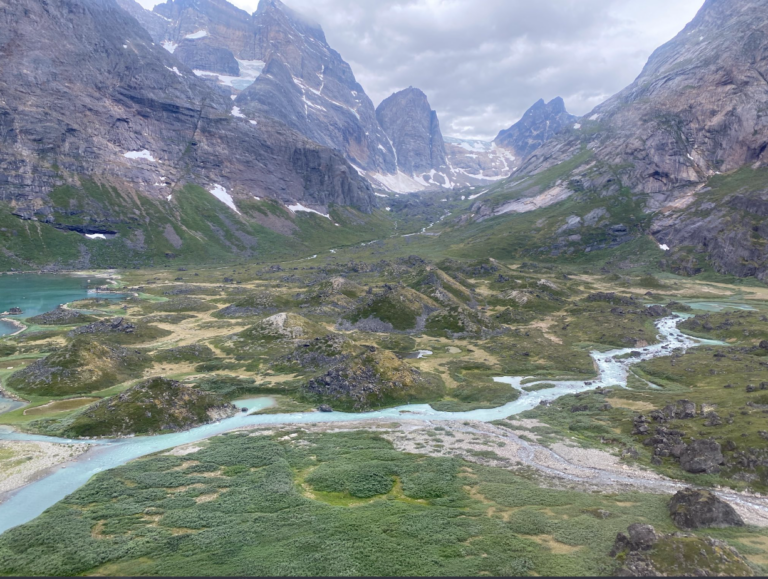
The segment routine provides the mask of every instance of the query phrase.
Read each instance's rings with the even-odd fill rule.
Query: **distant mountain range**
[[[391,95],[374,110],[373,104],[355,78],[348,64],[328,44],[322,29],[278,0],[262,0],[253,16],[222,0],[173,0],[157,5],[151,13],[133,0],[118,0],[119,5],[136,18],[158,42],[202,78],[215,85],[221,93],[231,97],[242,115],[262,114],[278,120],[316,142],[339,151],[373,186],[400,193],[483,184],[509,176],[518,160],[555,133],[567,114],[560,98],[560,108],[549,105],[541,110],[538,102],[521,121],[525,125],[508,129],[510,137],[497,139],[489,154],[476,151],[467,154],[459,147],[446,146],[437,117],[423,92],[412,87]]]
[[[661,264],[677,273],[694,274],[713,268],[719,272],[768,280],[768,230],[763,219],[768,215],[768,72],[768,0],[707,0],[693,21],[672,40],[655,51],[635,82],[575,122],[562,110],[562,128],[543,142],[529,140],[532,147],[513,176],[484,191],[462,219],[464,226],[498,216],[533,212],[552,206],[550,242],[538,250],[544,255],[576,254],[588,250],[614,247],[640,237],[654,239]],[[532,229],[546,228],[547,217],[538,214]],[[520,131],[511,130],[500,133],[499,140]],[[556,218],[557,211],[567,212]]]
[[[768,280],[768,174],[764,168],[768,147],[768,0],[707,0],[695,19],[674,39],[656,51],[636,81],[580,119],[568,114],[561,98],[535,103],[519,121],[489,142],[443,137],[438,116],[421,90],[409,86],[375,107],[340,54],[330,47],[321,28],[277,0],[262,0],[252,15],[223,0],[170,0],[148,12],[133,0],[14,0],[0,5],[4,26],[0,32],[0,135],[0,268],[46,264],[71,266],[152,265],[176,258],[200,261],[289,254],[390,234],[397,224],[377,201],[384,194],[465,189],[460,206],[446,205],[455,217],[441,221],[440,229],[459,236],[454,246],[482,245],[507,255],[559,257],[615,248],[630,243],[671,271],[692,275],[707,270]]]

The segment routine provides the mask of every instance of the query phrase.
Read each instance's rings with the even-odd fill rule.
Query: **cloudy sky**
[[[492,139],[500,129],[510,126],[537,100],[562,96],[569,111],[580,116],[634,80],[653,50],[677,34],[702,5],[704,0],[283,0],[286,4],[322,24],[329,42],[349,64],[375,105],[397,90],[413,86],[423,90],[438,113],[444,135]],[[259,0],[229,0],[249,12],[255,11]],[[149,9],[160,0],[138,0]]]

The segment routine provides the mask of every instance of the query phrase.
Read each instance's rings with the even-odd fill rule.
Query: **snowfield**
[[[293,213],[300,212],[305,212],[314,213],[326,218],[331,219],[329,214],[324,214],[318,211],[309,208],[299,203],[295,203],[297,204],[287,206]]]
[[[136,151],[125,153],[123,156],[126,158],[134,160],[145,160],[153,162],[156,162],[156,160],[148,150],[142,150],[140,151]]]
[[[234,202],[232,197],[228,194],[227,189],[220,185],[215,184],[209,192],[215,197],[228,206],[239,215],[241,214],[237,208]]]

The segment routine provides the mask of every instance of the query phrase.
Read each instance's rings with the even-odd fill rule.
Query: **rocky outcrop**
[[[96,403],[77,415],[65,432],[66,436],[79,437],[114,437],[138,434],[153,434],[161,432],[176,432],[232,416],[238,413],[238,407],[225,402],[221,396],[184,385],[178,382],[162,378],[152,378],[129,388],[120,394]]]
[[[126,318],[118,317],[111,320],[101,320],[75,329],[69,332],[69,336],[74,336],[86,334],[97,334],[116,333],[131,334],[135,333],[137,329],[136,325],[125,320]]]
[[[275,361],[274,366],[295,368],[296,371],[305,372],[311,370],[327,369],[343,362],[349,358],[353,349],[352,345],[344,336],[337,334],[331,334],[298,344],[291,353]]]
[[[508,129],[500,131],[494,142],[496,146],[511,150],[520,161],[528,156],[556,135],[564,128],[573,126],[577,118],[566,111],[565,104],[561,97],[556,97],[548,103],[541,99],[528,109],[520,120]]]
[[[29,322],[39,325],[48,325],[55,326],[62,325],[85,324],[96,321],[96,318],[71,309],[60,306],[54,310],[28,319]]]
[[[714,527],[721,527],[744,526],[744,522],[732,506],[723,501],[709,491],[688,488],[677,492],[670,501],[669,506],[670,516],[677,527],[686,530]]]
[[[308,381],[302,388],[302,393],[308,399],[314,402],[330,403],[333,407],[356,411],[368,410],[372,408],[422,400],[429,396],[438,398],[445,387],[432,376],[425,375],[396,357],[393,353],[370,346],[367,351],[332,368],[323,375]]]
[[[669,534],[658,534],[652,526],[637,523],[629,526],[627,535],[619,532],[610,556],[616,558],[620,565],[613,575],[621,577],[710,576],[754,576],[755,572],[746,559],[736,550],[723,541],[711,538],[679,533]]]
[[[658,541],[658,537],[653,526],[639,523],[629,525],[627,534],[622,533],[618,533],[611,556],[615,557],[618,553],[626,550],[635,551],[649,551]]]
[[[719,472],[721,466],[725,461],[722,453],[720,444],[713,440],[706,439],[692,441],[680,455],[680,465],[685,471],[696,474],[705,473],[709,474]]]

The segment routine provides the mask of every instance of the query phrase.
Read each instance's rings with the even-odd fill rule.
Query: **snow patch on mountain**
[[[186,39],[192,40],[201,39],[208,36],[208,31],[204,30],[200,30],[193,33],[189,34],[184,37]]]
[[[292,205],[288,205],[288,209],[294,213],[299,212],[305,212],[314,213],[331,220],[330,214],[325,214],[305,206],[300,203],[297,203]]]
[[[209,192],[215,197],[228,206],[234,211],[238,214],[241,214],[237,208],[232,197],[227,191],[227,189],[220,185],[214,184],[213,188]]]
[[[376,173],[368,174],[369,179],[373,180],[382,187],[396,193],[408,193],[421,191],[428,188],[428,184],[421,178],[414,178],[399,170],[396,174],[390,174]]]
[[[142,150],[140,151],[136,151],[128,152],[123,155],[126,158],[134,160],[146,160],[152,162],[156,162],[156,160],[148,150]]]

